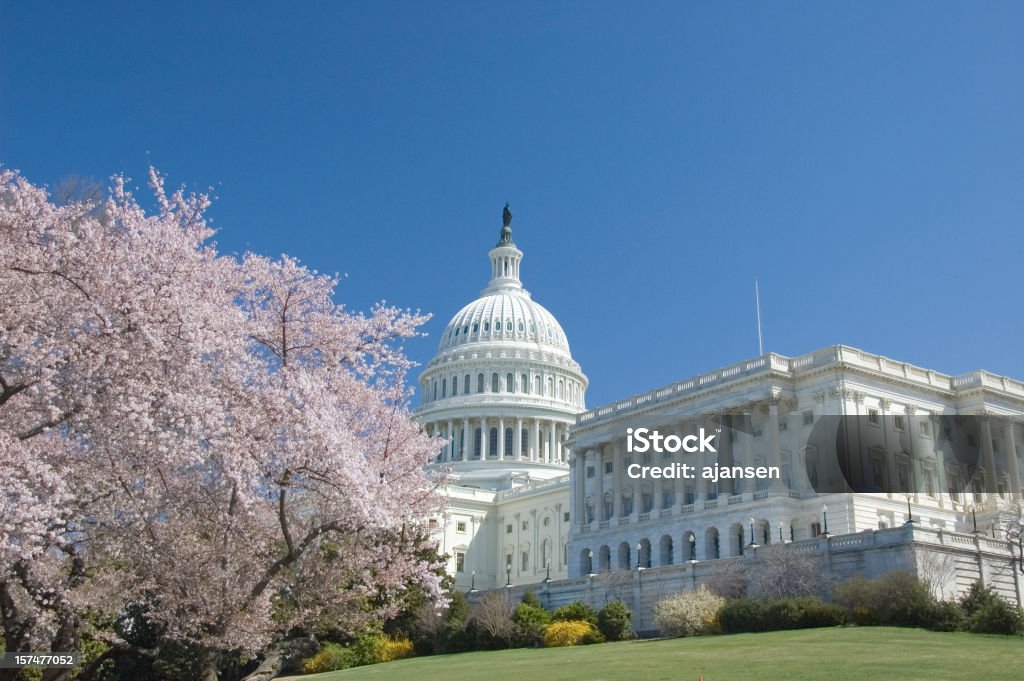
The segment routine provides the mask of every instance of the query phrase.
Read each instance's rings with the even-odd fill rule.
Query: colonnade
[[[440,462],[446,462],[497,459],[546,463],[566,463],[566,450],[562,442],[569,424],[564,422],[550,419],[509,416],[478,416],[480,417],[454,418],[430,423],[425,426],[428,434],[440,436],[445,442],[436,460]]]

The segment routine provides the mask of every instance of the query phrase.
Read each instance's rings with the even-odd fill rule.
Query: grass
[[[1020,681],[1024,664],[1024,638],[958,633],[941,633],[912,629],[876,627],[864,628],[848,627],[706,637],[625,642],[569,648],[508,650],[415,658],[335,672],[291,678],[306,681],[534,681],[697,681],[702,677],[704,681],[965,681]]]

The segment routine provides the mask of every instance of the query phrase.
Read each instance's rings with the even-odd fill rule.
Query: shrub
[[[546,629],[544,635],[544,647],[559,647],[579,645],[584,643],[588,636],[592,637],[594,633],[599,635],[593,624],[587,621],[577,620],[563,620],[553,622]]]
[[[534,606],[538,608],[543,607],[540,599],[532,589],[526,589],[523,594],[521,602],[523,604]]]
[[[834,626],[845,623],[845,610],[838,606],[826,603],[812,597],[773,600],[757,599],[736,599],[728,601],[721,610],[719,617],[722,630],[730,633],[743,632],[753,632]]]
[[[963,611],[957,603],[948,601],[940,601],[935,604],[929,628],[938,631],[948,632],[953,631],[963,631],[966,627],[966,620]]]
[[[323,644],[319,652],[304,662],[302,666],[302,672],[309,674],[341,670],[356,666],[356,655],[351,649],[336,643],[327,642]]]
[[[552,616],[552,621],[585,621],[596,627],[598,623],[597,613],[589,604],[578,601],[560,607],[555,610]]]
[[[847,608],[852,621],[858,624],[876,624],[902,626],[929,626],[935,615],[937,602],[931,594],[926,584],[910,572],[892,572],[870,581],[860,577],[856,577],[838,586],[835,592],[835,600]]]
[[[384,662],[411,657],[415,655],[414,647],[412,642],[405,638],[396,638],[386,635],[382,635],[379,639],[375,652],[376,656],[375,662]]]
[[[511,616],[515,631],[514,636],[516,645],[524,647],[537,647],[543,644],[545,628],[551,623],[551,614],[541,607],[522,602],[515,610]]]
[[[629,640],[636,637],[631,624],[632,615],[627,606],[622,601],[613,601],[602,608],[597,615],[597,627],[606,640],[611,641]]]
[[[605,643],[607,640],[605,636],[598,630],[591,627],[582,637],[579,642],[580,645],[587,645]]]
[[[959,600],[959,605],[965,620],[965,628],[974,633],[1012,634],[1024,631],[1024,615],[1021,610],[1008,603],[994,589],[984,586],[980,581],[973,584]]]
[[[662,599],[655,605],[655,625],[667,636],[686,636],[715,633],[719,628],[719,613],[725,603],[725,599],[712,592],[702,585],[695,591],[686,591]]]

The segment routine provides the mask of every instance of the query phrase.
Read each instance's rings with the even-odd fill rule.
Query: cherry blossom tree
[[[149,173],[157,209],[147,216],[119,177],[105,202],[73,201],[59,205],[14,172],[0,172],[0,444],[0,612],[8,650],[74,650],[90,616],[140,607],[168,640],[188,642],[202,650],[204,678],[215,679],[219,657],[228,651],[257,655],[297,625],[327,618],[338,628],[354,630],[368,618],[392,615],[403,590],[414,585],[439,598],[437,566],[424,557],[431,545],[423,522],[441,503],[423,468],[438,446],[410,419],[401,340],[416,334],[425,317],[381,305],[362,316],[333,303],[335,279],[312,272],[292,259],[248,255],[240,260],[216,253],[204,215],[210,201],[204,195],[166,194],[160,175]],[[130,652],[131,646],[108,635],[111,655]]]

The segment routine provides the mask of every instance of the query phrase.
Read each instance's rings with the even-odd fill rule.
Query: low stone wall
[[[1018,559],[1009,542],[980,535],[951,533],[909,524],[899,527],[785,543],[785,550],[819,556],[837,583],[859,574],[870,579],[892,571],[909,570],[930,581],[940,598],[954,598],[980,578],[1012,602],[1022,605],[1022,577]],[[697,561],[661,567],[615,571],[526,586],[513,586],[503,589],[512,601],[518,602],[526,589],[532,589],[549,610],[576,601],[587,602],[597,609],[614,600],[622,600],[633,611],[634,627],[638,632],[654,632],[653,612],[655,604],[665,596],[696,587],[740,566],[757,568],[749,563],[759,560],[757,548],[743,556],[709,561]],[[472,602],[483,592],[469,595]]]

